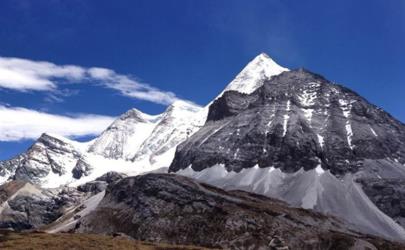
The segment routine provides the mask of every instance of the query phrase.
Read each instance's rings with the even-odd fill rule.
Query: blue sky
[[[3,0],[0,4],[0,56],[7,67],[23,66],[34,67],[30,62],[44,61],[53,64],[45,66],[64,76],[53,86],[46,82],[47,76],[30,75],[44,88],[40,90],[29,89],[24,81],[17,85],[0,88],[0,107],[5,111],[28,112],[26,117],[37,117],[31,112],[39,112],[42,118],[51,113],[53,121],[49,125],[60,123],[67,116],[74,127],[77,121],[83,122],[87,119],[96,119],[101,124],[133,107],[152,114],[162,112],[170,101],[177,99],[187,99],[203,106],[217,95],[248,61],[261,52],[266,52],[280,65],[290,68],[304,67],[352,89],[404,122],[405,118],[405,1],[382,0],[354,1],[350,0],[330,1],[248,0],[162,1],[146,0],[111,1],[103,0],[51,0],[47,1]],[[12,140],[3,138],[0,144],[0,159],[5,159],[25,150],[33,141],[17,134]],[[105,83],[92,73],[95,68],[109,69],[108,79],[123,79],[138,86],[129,94],[116,85]],[[89,138],[93,132],[90,127],[77,132],[81,139]],[[63,65],[77,65],[82,70],[79,78],[73,69],[60,68]],[[26,61],[10,61],[10,57],[24,59]]]

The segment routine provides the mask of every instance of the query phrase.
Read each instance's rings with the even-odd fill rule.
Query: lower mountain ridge
[[[156,243],[164,243],[176,245],[191,245],[211,248],[242,249],[403,249],[405,245],[357,232],[352,225],[337,218],[309,210],[292,207],[282,201],[243,191],[226,191],[183,176],[168,174],[149,174],[132,177],[127,177],[114,173],[108,173],[98,179],[75,188],[60,190],[41,189],[30,184],[16,181],[0,186],[0,195],[2,202],[0,213],[3,228],[7,226],[16,230],[27,229],[44,230],[51,233],[71,232],[79,235],[88,234],[119,235],[132,239]]]

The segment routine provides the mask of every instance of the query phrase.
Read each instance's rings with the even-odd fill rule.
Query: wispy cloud
[[[20,107],[12,107],[0,105],[0,141],[17,141],[27,139],[37,139],[43,132],[52,133],[67,137],[74,137],[94,135],[98,135],[112,123],[115,118],[113,117],[89,114],[79,114],[68,116],[50,114]]]
[[[170,104],[175,101],[179,100],[174,93],[160,90],[147,84],[142,83],[130,76],[126,75],[121,75],[110,69],[94,67],[88,69],[87,72],[90,78],[100,81],[104,86],[112,89],[120,91],[123,95],[134,98],[144,100],[150,101],[155,103],[166,104]]]
[[[58,92],[58,86],[62,83],[97,83],[104,87],[119,91],[122,95],[161,104],[169,104],[180,99],[174,93],[162,90],[141,82],[131,75],[126,75],[120,74],[111,69],[95,67],[87,68],[74,65],[57,65],[51,62],[35,61],[25,59],[15,58],[0,57],[0,88],[5,88],[20,91],[47,91],[53,93]]]

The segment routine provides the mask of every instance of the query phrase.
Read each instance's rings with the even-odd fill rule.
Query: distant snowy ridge
[[[31,147],[28,151],[10,160],[0,162],[0,180],[2,184],[10,179],[15,179],[33,182],[47,188],[53,188],[65,185],[75,186],[92,180],[110,171],[122,172],[131,176],[169,166],[174,156],[175,147],[198,129],[202,122],[197,115],[201,108],[190,103],[179,101],[169,106],[164,113],[154,116],[147,115],[135,109],[130,110],[118,118],[97,138],[89,142],[81,143],[57,135],[43,134]]]

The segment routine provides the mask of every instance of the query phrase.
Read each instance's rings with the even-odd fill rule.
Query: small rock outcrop
[[[97,178],[93,181],[88,182],[77,187],[77,190],[81,192],[88,193],[96,194],[105,190],[109,184],[116,182],[128,176],[125,176],[127,175],[121,173],[115,172],[107,172],[107,173]]]

